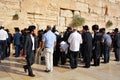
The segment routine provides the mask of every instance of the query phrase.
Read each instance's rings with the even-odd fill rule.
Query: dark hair
[[[9,29],[5,29],[5,31],[9,32]]]
[[[67,30],[72,30],[72,28],[71,27],[67,27],[68,28],[65,30],[69,31]]]
[[[105,33],[105,28],[102,28],[100,29],[102,33]]]
[[[15,29],[15,32],[19,32],[20,31],[18,27],[13,28]]]
[[[98,30],[99,28],[99,26],[95,24],[95,25],[92,26],[92,30]]]
[[[32,25],[31,24],[28,28],[29,31],[31,32],[35,30],[36,28],[36,26]]]

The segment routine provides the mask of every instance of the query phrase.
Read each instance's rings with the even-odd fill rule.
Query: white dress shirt
[[[33,44],[32,49],[33,50],[35,50],[35,45],[34,42],[35,44],[35,40],[33,36],[34,35],[31,35],[31,39]]]
[[[8,34],[5,30],[1,29],[0,32],[0,40],[7,40],[8,36]]]
[[[69,36],[68,41],[70,44],[70,50],[73,51],[79,51],[80,47],[80,44],[82,44],[82,39],[81,34],[80,34],[76,31],[74,32]]]

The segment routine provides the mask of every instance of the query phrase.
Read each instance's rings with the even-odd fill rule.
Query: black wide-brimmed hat
[[[119,30],[120,29],[116,28],[115,27],[114,32],[118,32]]]
[[[36,26],[32,25],[31,24],[28,28],[28,29],[30,32],[34,30],[35,30]]]
[[[72,30],[72,28],[71,27],[67,27],[66,31],[67,30]]]
[[[98,30],[99,28],[100,27],[96,24],[92,26],[92,30]]]
[[[89,30],[88,25],[86,25],[84,26],[83,27],[84,30]]]

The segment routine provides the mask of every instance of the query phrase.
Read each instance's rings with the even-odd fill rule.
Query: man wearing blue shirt
[[[104,54],[104,63],[109,63],[110,57],[110,49],[112,41],[111,37],[109,37],[111,36],[105,33],[105,28],[100,29],[102,30],[102,36],[103,34],[102,41],[102,42],[104,46],[103,52]]]
[[[54,48],[56,45],[56,35],[51,31],[51,27],[49,24],[46,29],[46,33],[43,35],[42,42],[41,46],[42,50],[44,49],[45,56],[46,68],[45,72],[52,72],[53,68],[53,54]]]
[[[21,39],[22,35],[20,32],[19,28],[18,27],[14,28],[15,30],[14,39],[15,51],[15,57],[19,57],[20,53],[21,45],[20,47],[21,43]]]

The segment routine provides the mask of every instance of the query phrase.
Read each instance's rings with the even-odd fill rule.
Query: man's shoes
[[[45,72],[52,72],[49,70],[45,70]]]
[[[120,60],[116,59],[113,61],[120,61]]]
[[[34,74],[31,74],[27,76],[34,77],[36,76]]]
[[[102,63],[105,64],[109,62],[104,61],[100,63]]]
[[[25,72],[27,72],[27,69],[24,65],[23,67]]]
[[[90,66],[83,66],[83,68],[90,68]]]

